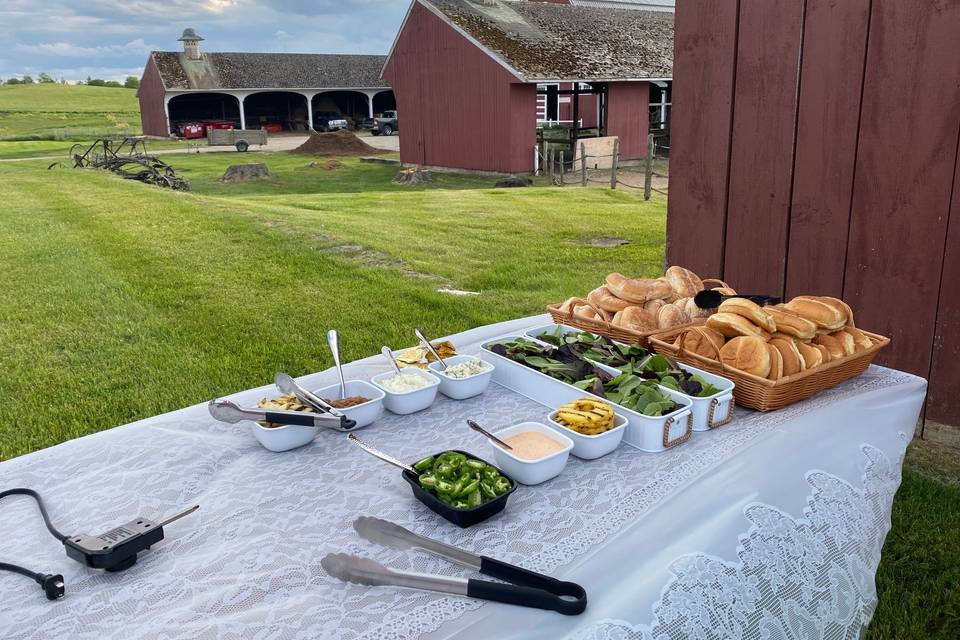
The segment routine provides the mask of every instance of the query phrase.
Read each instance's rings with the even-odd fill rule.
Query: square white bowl
[[[614,415],[614,428],[601,434],[593,435],[581,434],[563,425],[556,420],[558,409],[548,415],[548,425],[572,440],[574,444],[572,451],[573,455],[582,459],[594,459],[599,458],[612,452],[620,445],[628,424],[628,419],[618,413]]]
[[[439,362],[430,363],[428,370],[440,379],[439,391],[451,399],[460,400],[469,398],[484,393],[490,382],[495,368],[493,364],[480,360],[479,356],[465,355],[456,355],[443,360],[449,366],[478,359],[485,368],[483,372],[467,378],[456,378],[448,376]]]
[[[251,432],[263,447],[274,452],[283,452],[303,446],[313,441],[321,430],[317,427],[298,425],[286,425],[272,428],[264,427],[259,423],[254,421],[248,421]]]
[[[403,392],[394,392],[381,385],[381,381],[397,376],[396,372],[392,370],[373,376],[370,381],[385,394],[383,405],[392,412],[401,415],[411,414],[425,409],[432,405],[436,397],[440,383],[440,379],[426,371],[411,367],[402,369],[403,373],[417,375],[424,378],[430,382],[429,386],[414,390]]]
[[[369,398],[368,402],[350,407],[339,409],[347,418],[356,422],[355,430],[367,426],[376,420],[382,414],[383,402],[386,394],[382,389],[362,380],[346,380],[345,385],[346,396],[360,396]],[[339,399],[339,383],[312,391],[315,395],[323,399]]]
[[[533,461],[520,458],[491,441],[489,444],[492,450],[496,465],[515,481],[527,485],[534,485],[542,483],[555,477],[560,474],[568,461],[569,455],[574,446],[574,441],[545,424],[534,422],[524,422],[493,433],[502,440],[512,435],[531,431],[540,433],[564,445],[564,448],[546,457]]]

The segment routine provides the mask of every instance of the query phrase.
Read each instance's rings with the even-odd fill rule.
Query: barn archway
[[[247,127],[253,129],[278,127],[282,130],[289,131],[308,131],[308,123],[307,100],[303,94],[287,91],[266,91],[248,95],[244,102],[245,119]]]
[[[167,104],[171,133],[177,133],[179,126],[187,122],[220,121],[227,121],[233,123],[235,127],[240,128],[240,107],[238,98],[230,94],[211,92],[199,92],[175,96],[170,99]]]
[[[392,90],[385,90],[374,95],[373,102],[373,112],[376,114],[380,114],[388,110],[396,110],[397,107],[395,95]]]
[[[369,109],[368,95],[358,91],[343,91],[324,91],[314,96],[312,100],[315,123],[319,120],[318,115],[325,114],[335,114],[343,116],[347,120],[349,128],[354,129],[359,122],[368,117]]]

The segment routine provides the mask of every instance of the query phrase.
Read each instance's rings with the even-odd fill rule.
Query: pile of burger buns
[[[682,344],[684,350],[714,360],[720,359],[724,365],[768,380],[778,380],[870,348],[873,343],[869,337],[855,327],[851,308],[840,299],[824,296],[799,296],[784,304],[762,307],[745,298],[726,299],[704,325],[689,328],[679,336],[675,344]]]
[[[570,298],[558,308],[577,317],[606,322],[618,327],[641,333],[669,329],[709,317],[713,311],[698,308],[694,303],[693,297],[704,288],[703,280],[693,272],[680,266],[670,266],[663,277],[654,279],[640,278],[629,278],[619,273],[612,273],[607,276],[604,284],[590,292],[585,300],[580,298]],[[721,293],[731,295],[736,293],[732,289],[717,287]]]

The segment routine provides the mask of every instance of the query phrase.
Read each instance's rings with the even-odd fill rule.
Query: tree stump
[[[432,182],[432,175],[430,171],[421,169],[418,167],[413,167],[399,172],[393,180],[394,183],[410,186]]]
[[[249,164],[233,165],[229,166],[219,181],[219,182],[224,183],[240,182],[245,181],[266,178],[270,176],[266,165],[262,163]]]

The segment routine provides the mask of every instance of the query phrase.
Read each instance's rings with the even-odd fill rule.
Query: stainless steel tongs
[[[417,548],[509,583],[505,583],[400,571],[386,567],[371,559],[345,554],[328,554],[320,562],[327,573],[348,582],[372,586],[397,586],[470,597],[529,607],[556,611],[565,615],[578,615],[586,609],[588,595],[581,586],[571,582],[565,582],[485,556],[481,556],[419,535],[391,522],[371,517],[359,517],[353,524],[355,531],[363,538],[371,542],[398,549]]]
[[[331,429],[339,431],[350,431],[356,426],[356,422],[345,417],[301,411],[292,411],[258,408],[244,408],[231,401],[222,399],[214,399],[208,405],[208,409],[212,417],[220,421],[234,424],[246,420],[284,425],[297,425]]]

